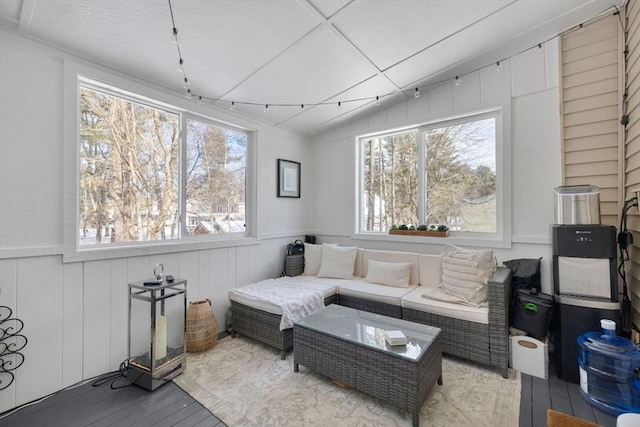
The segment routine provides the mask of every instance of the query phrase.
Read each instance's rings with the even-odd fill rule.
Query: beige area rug
[[[293,373],[293,357],[290,353],[284,361],[280,359],[280,352],[248,338],[238,336],[221,339],[212,349],[202,353],[188,354],[186,371],[173,381],[211,411],[229,426],[321,426],[325,427],[404,426],[412,426],[411,414],[352,389],[339,387],[328,378],[317,374],[302,365],[297,373]],[[435,385],[420,411],[420,426],[501,426],[510,427],[518,425],[521,383],[519,372],[510,370],[510,379],[505,379],[498,373],[481,367],[444,357],[443,362],[443,385]]]

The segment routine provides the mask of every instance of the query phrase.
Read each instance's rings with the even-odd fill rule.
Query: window
[[[248,136],[247,132],[200,118],[193,117],[185,111],[98,85],[82,80],[80,85],[79,118],[79,191],[77,244],[85,248],[165,241],[179,241],[189,239],[203,239],[202,235],[213,235],[239,233],[244,237],[246,231],[245,208],[246,161]]]
[[[469,233],[498,233],[497,184],[500,172],[496,166],[499,110],[389,133],[358,138],[361,162],[359,232],[373,232],[386,233],[394,225],[447,225],[452,232]]]

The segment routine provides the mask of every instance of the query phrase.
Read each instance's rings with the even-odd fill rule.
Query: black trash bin
[[[547,294],[539,293],[525,289],[520,289],[515,292],[511,313],[511,326],[517,329],[524,331],[529,335],[543,342],[549,330],[553,306],[553,297]]]

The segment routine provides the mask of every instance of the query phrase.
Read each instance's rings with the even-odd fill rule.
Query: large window
[[[360,191],[360,232],[375,232],[386,233],[394,226],[447,225],[452,232],[497,233],[497,179],[500,172],[496,167],[496,135],[499,116],[497,111],[442,122],[391,133],[385,133],[359,138],[361,164]]]
[[[80,84],[79,121],[79,203],[77,244],[86,248],[147,242],[203,238],[194,236],[237,233],[245,234],[245,193],[247,142],[247,133],[200,118],[196,118],[176,108],[126,95],[86,82]]]

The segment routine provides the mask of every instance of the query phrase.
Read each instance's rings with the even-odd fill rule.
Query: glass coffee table
[[[441,329],[333,304],[293,323],[294,372],[298,372],[300,365],[372,396],[388,402],[413,414],[413,426],[419,426],[419,410],[435,383],[442,384],[442,348]],[[385,342],[385,331],[401,330],[407,338],[407,345],[391,346]]]

